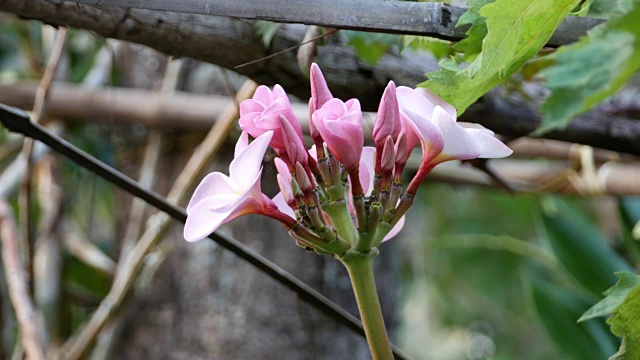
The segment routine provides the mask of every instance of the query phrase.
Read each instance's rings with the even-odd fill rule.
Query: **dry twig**
[[[33,301],[30,295],[28,284],[28,276],[21,264],[18,246],[18,235],[15,226],[15,221],[11,210],[8,204],[2,199],[0,199],[0,236],[2,243],[2,258],[11,301],[15,310],[21,334],[21,341],[28,358],[34,360],[45,360],[45,353],[39,341],[37,321],[37,315]]]
[[[34,146],[34,140],[27,138],[24,142],[22,151],[26,162],[25,174],[21,186],[19,199],[20,209],[20,226],[22,230],[22,244],[24,255],[25,267],[30,275],[31,271],[31,242],[30,228],[31,218],[30,214],[31,194],[31,185],[32,157]],[[67,31],[65,27],[60,27],[57,31],[54,45],[44,74],[36,93],[36,98],[34,108],[33,121],[37,123],[41,122],[45,116],[48,96],[55,74],[63,52]]]

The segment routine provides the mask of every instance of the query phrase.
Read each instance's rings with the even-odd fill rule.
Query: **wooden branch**
[[[45,360],[44,350],[39,342],[37,320],[37,316],[33,301],[29,294],[29,290],[27,274],[21,263],[18,247],[18,236],[15,225],[15,221],[10,206],[2,199],[0,199],[0,239],[2,243],[2,260],[5,272],[10,298],[14,308],[20,329],[21,341],[28,359],[37,360]]]
[[[189,57],[232,69],[237,65],[253,61],[302,43],[307,27],[300,25],[282,25],[268,48],[264,46],[250,21],[214,16],[124,8],[105,7],[67,2],[38,0],[1,0],[0,11],[10,12],[25,18],[37,19],[50,24],[70,26],[88,30],[102,36],[140,43],[176,57]],[[425,80],[424,74],[439,68],[432,56],[411,51],[400,53],[394,50],[382,56],[374,66],[360,60],[344,37],[337,34],[330,37],[319,49],[315,60],[322,68],[333,95],[344,99],[354,97],[360,99],[363,109],[372,111],[377,109],[379,99],[389,80],[394,80],[397,85],[413,86]],[[310,93],[308,78],[299,68],[294,49],[264,61],[240,68],[238,72],[261,84],[271,85],[278,83],[297,97],[308,98]],[[570,34],[569,29],[582,29],[556,43],[570,42],[592,25],[584,26],[572,23],[587,21],[582,18],[569,18],[557,34]],[[368,1],[363,11],[356,14],[352,19],[367,19],[366,13],[374,11],[385,16],[394,16],[394,11],[385,13]],[[392,3],[401,7],[427,8],[435,5],[428,3],[392,2],[381,3],[385,7]],[[331,11],[338,13],[345,12],[351,3],[341,2]],[[227,0],[215,2],[245,7],[251,4]],[[280,8],[280,12],[298,3],[311,3],[306,1],[288,1],[287,6]],[[418,24],[423,21],[417,10],[414,23]],[[449,17],[448,26],[452,26],[456,19]],[[172,1],[173,6],[180,6],[183,1]],[[318,13],[307,11],[314,19]],[[438,5],[440,9],[447,9],[446,5]],[[356,4],[363,4],[363,0],[359,0]],[[442,16],[440,20],[445,21],[446,16]],[[335,5],[339,0],[332,0]]]
[[[254,20],[265,20],[283,23],[297,23],[334,28],[386,33],[428,36],[444,39],[457,40],[464,38],[468,27],[455,28],[459,18],[467,8],[434,2],[411,2],[380,0],[295,0],[259,0],[248,2],[233,0],[184,0],[180,1],[166,0],[77,0],[73,2],[81,4],[163,11],[181,13],[211,15]],[[574,42],[589,29],[603,21],[603,19],[583,17],[570,17],[560,27],[549,41],[549,45],[556,46]]]
[[[544,161],[538,162],[510,159],[494,160],[490,162],[492,169],[518,192],[552,192],[570,194],[578,194],[584,196],[597,196],[602,195],[619,196],[640,195],[640,184],[637,180],[637,175],[640,171],[640,163],[625,164],[610,162],[597,167],[593,174],[588,174],[581,170],[573,168],[565,161]],[[455,163],[446,163],[436,167],[426,181],[438,181],[494,187],[488,175],[469,166],[461,166]],[[414,163],[412,168],[416,168]]]
[[[86,119],[102,121],[126,123],[137,122],[150,126],[200,130],[209,130],[230,99],[222,96],[189,94],[178,92],[170,96],[140,90],[120,88],[96,89],[87,89],[68,84],[56,83],[56,87],[51,92],[49,100],[49,111],[52,116],[62,119]],[[640,121],[595,111],[577,116],[570,126],[564,130],[545,134],[544,138],[553,139],[584,144],[596,147],[640,156]],[[501,94],[492,92],[477,104],[468,109],[459,120],[479,123],[499,133],[509,137],[527,136],[539,123],[540,117],[534,106],[521,99],[515,98],[503,98]],[[37,84],[33,83],[19,83],[11,85],[0,85],[0,102],[25,109],[31,108]],[[308,108],[306,104],[294,103],[293,108],[296,115],[304,125],[308,122]],[[369,113],[365,118],[370,133],[375,115]],[[568,152],[565,146],[564,152]]]

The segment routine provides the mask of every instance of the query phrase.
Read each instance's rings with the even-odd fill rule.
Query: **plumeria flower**
[[[363,127],[363,115],[360,108],[360,102],[356,99],[352,99],[344,103],[339,99],[335,98],[328,101],[319,109],[314,112],[312,116],[312,120],[327,146],[331,152],[344,166],[346,170],[350,173],[357,168],[362,151],[364,142]]]
[[[235,156],[230,165],[230,176],[217,172],[211,173],[205,177],[196,189],[187,207],[188,215],[184,229],[184,236],[186,240],[191,242],[203,239],[223,224],[243,215],[253,213],[263,213],[269,215],[275,207],[272,201],[261,192],[260,181],[262,168],[261,163],[266,150],[273,135],[273,131],[267,131],[249,144],[247,134],[243,132],[236,146]]]
[[[256,138],[269,131],[273,131],[273,136],[270,145],[276,149],[285,150],[285,143],[281,130],[281,117],[288,121],[300,139],[303,139],[301,127],[299,121],[295,116],[291,108],[290,102],[286,94],[280,85],[275,85],[272,90],[265,86],[258,86],[252,99],[243,101],[240,105],[240,119],[239,121],[241,129]]]
[[[492,135],[490,130],[465,127],[456,122],[456,111],[452,106],[430,91],[422,88],[416,89],[405,87],[397,87],[397,97],[401,111],[407,125],[406,130],[408,134],[413,130],[413,135],[417,136],[422,146],[423,152],[423,163],[427,163],[432,166],[450,160],[464,160],[478,158],[497,158],[509,156],[513,151]]]

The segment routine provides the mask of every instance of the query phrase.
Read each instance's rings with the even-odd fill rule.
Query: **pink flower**
[[[235,158],[230,165],[230,176],[217,172],[208,174],[197,187],[187,207],[187,218],[184,229],[184,236],[186,240],[191,242],[203,239],[216,230],[219,226],[240,216],[251,213],[262,213],[274,204],[261,192],[260,183],[262,158],[273,136],[273,131],[267,131],[249,145],[247,134],[243,133],[236,146]]]
[[[417,136],[422,146],[424,163],[434,166],[442,162],[453,160],[464,160],[478,158],[497,158],[509,156],[513,151],[493,136],[493,133],[486,129],[466,128],[456,122],[456,111],[452,106],[427,89],[413,89],[406,87],[397,87],[397,95],[400,109],[407,125],[405,129],[407,135],[408,149],[413,141],[410,136]]]
[[[402,128],[401,120],[398,103],[396,96],[396,88],[394,82],[390,81],[383,94],[375,121],[372,137],[377,148],[382,149],[387,137],[391,136],[394,142],[397,141],[397,138]]]
[[[344,103],[339,99],[335,98],[325,103],[322,107],[314,112],[312,120],[327,146],[334,156],[344,165],[345,169],[349,172],[356,170],[360,159],[364,143],[363,128],[363,116],[360,108],[360,104],[357,99],[352,99]]]
[[[256,91],[252,99],[245,100],[240,105],[240,119],[239,121],[241,129],[256,138],[269,131],[273,130],[273,136],[270,145],[277,149],[285,150],[285,142],[280,130],[281,126],[280,117],[284,117],[289,122],[300,139],[303,139],[300,122],[293,113],[288,97],[280,85],[275,85],[272,92],[267,86],[259,86]]]

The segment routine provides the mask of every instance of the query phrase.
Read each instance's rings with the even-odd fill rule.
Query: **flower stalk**
[[[369,347],[373,360],[392,360],[393,356],[384,321],[375,284],[372,264],[375,257],[379,254],[378,249],[374,248],[366,253],[362,253],[356,250],[350,250],[340,259],[348,271]]]

